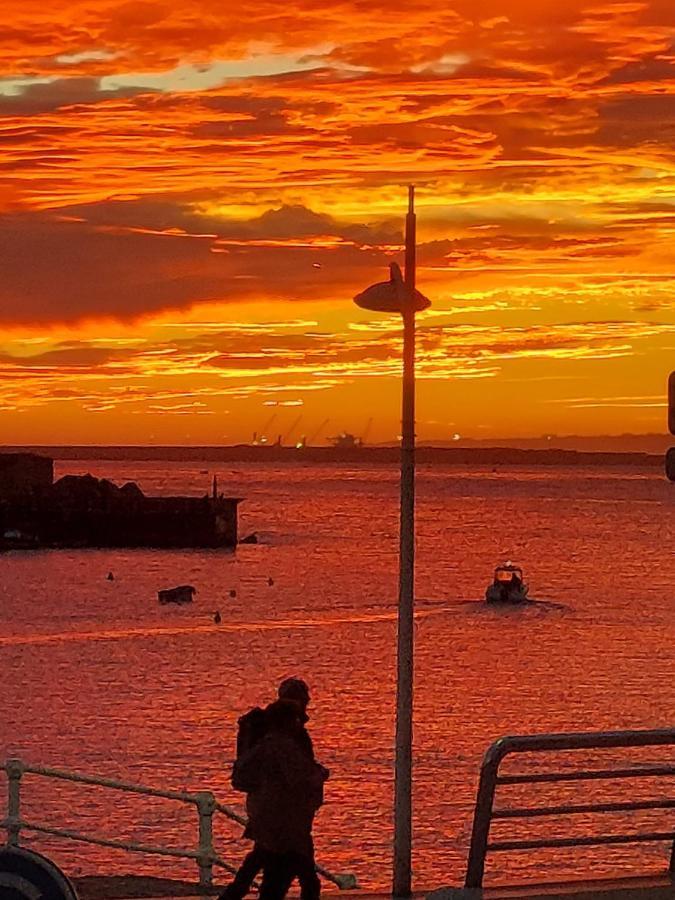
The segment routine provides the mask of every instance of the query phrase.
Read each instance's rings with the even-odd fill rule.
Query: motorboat
[[[528,602],[528,585],[524,582],[522,569],[509,561],[504,564],[497,566],[494,573],[494,580],[487,588],[485,597],[487,604],[520,604]]]

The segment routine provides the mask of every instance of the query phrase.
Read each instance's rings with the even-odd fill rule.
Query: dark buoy
[[[231,598],[235,598],[237,594],[236,590],[235,589],[231,589],[229,592],[229,597]]]
[[[214,623],[216,624],[220,624],[222,620],[221,615],[219,611],[216,611],[214,615]]]
[[[270,586],[270,587],[274,585],[274,581],[272,577],[268,577],[267,582],[268,586]]]
[[[110,571],[107,576],[107,580],[109,581],[113,581],[114,580],[114,576],[112,572]]]
[[[191,603],[193,599],[193,595],[198,592],[194,586],[188,585],[181,585],[175,588],[158,591],[158,597],[160,604],[175,603]]]

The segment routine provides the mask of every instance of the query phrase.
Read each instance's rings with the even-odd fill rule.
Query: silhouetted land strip
[[[399,461],[399,448],[394,446],[378,446],[357,448],[311,447],[300,449],[292,447],[239,445],[230,446],[54,446],[6,447],[1,449],[10,452],[30,452],[44,454],[59,460],[115,460],[189,462],[194,461],[269,464],[291,463],[369,465],[397,465]],[[662,455],[639,452],[593,452],[558,449],[521,449],[509,447],[484,447],[476,448],[419,446],[416,455],[418,463],[475,468],[502,466],[577,466],[663,468]]]

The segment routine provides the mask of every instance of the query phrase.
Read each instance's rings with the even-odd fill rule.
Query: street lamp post
[[[675,435],[675,370],[669,375],[668,386],[668,421],[670,433]],[[675,483],[675,447],[670,447],[666,454],[666,474],[669,479]]]
[[[395,262],[390,267],[390,281],[373,285],[355,297],[357,305],[370,310],[401,313],[403,323],[403,356],[400,509],[399,596],[397,646],[397,683],[394,816],[393,897],[409,897],[411,893],[412,802],[412,771],[414,623],[415,485],[415,313],[429,306],[429,302],[416,288],[416,218],[414,206],[414,187],[410,186],[405,235],[405,278]]]

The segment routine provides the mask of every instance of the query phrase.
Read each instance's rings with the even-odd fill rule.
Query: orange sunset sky
[[[398,433],[400,336],[398,320],[361,311],[350,300],[369,283],[387,278],[386,266],[400,254],[408,182],[418,185],[419,287],[434,303],[419,319],[418,435],[425,438],[665,432],[665,383],[675,364],[675,310],[672,293],[675,258],[675,7],[672,0],[387,0],[258,0],[255,4],[217,0],[4,0],[0,52],[0,427],[1,443],[226,443],[247,440],[273,417],[270,433],[310,433],[327,417],[326,436],[343,429],[361,433],[371,417],[370,441],[392,439]]]

